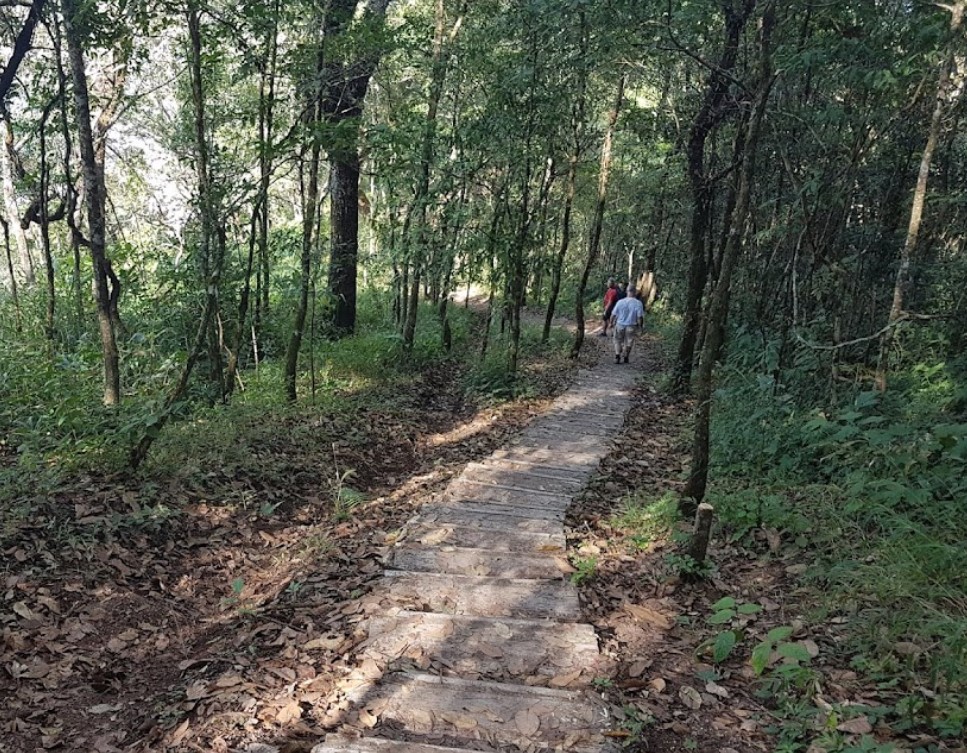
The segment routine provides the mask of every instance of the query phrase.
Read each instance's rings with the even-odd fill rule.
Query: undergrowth
[[[709,498],[731,536],[740,541],[759,527],[780,531],[789,548],[811,563],[803,576],[819,604],[810,616],[817,624],[830,619],[842,626],[846,637],[840,658],[896,701],[883,717],[895,729],[925,728],[942,737],[963,736],[967,722],[967,549],[967,518],[963,515],[967,489],[967,415],[963,412],[965,364],[913,365],[893,377],[891,392],[883,394],[857,389],[832,399],[816,385],[809,353],[780,374],[765,354],[740,334],[733,343],[727,366],[721,367],[713,421],[713,465]]]

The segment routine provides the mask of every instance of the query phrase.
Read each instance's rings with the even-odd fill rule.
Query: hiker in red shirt
[[[613,308],[618,298],[619,291],[614,278],[608,278],[608,287],[605,293],[603,301],[604,314],[603,317],[603,327],[599,335],[602,336],[607,336],[607,331]]]

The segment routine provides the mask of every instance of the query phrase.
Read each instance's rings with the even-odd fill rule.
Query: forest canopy
[[[669,352],[667,391],[694,408],[689,467],[677,508],[687,516],[708,499],[738,534],[757,528],[833,530],[868,547],[829,577],[843,591],[875,582],[877,606],[861,605],[865,670],[876,672],[872,646],[912,640],[932,647],[918,667],[943,691],[964,693],[967,631],[963,510],[967,491],[967,42],[964,1],[604,0],[187,0],[5,0],[0,3],[2,250],[0,272],[0,531],[15,538],[27,488],[82,473],[162,473],[165,460],[151,468],[152,447],[174,428],[202,443],[208,422],[244,409],[280,420],[368,380],[446,360],[471,340],[477,379],[505,397],[522,393],[521,359],[554,339],[555,316],[575,322],[571,356],[579,356],[609,276],[638,285]],[[877,619],[924,597],[893,634],[878,633]],[[484,312],[474,326],[452,316],[457,294]],[[904,579],[877,567],[902,554]],[[529,336],[527,311],[544,324]]]

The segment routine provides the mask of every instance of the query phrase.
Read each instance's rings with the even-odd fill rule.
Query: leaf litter
[[[538,372],[539,396],[495,406],[475,407],[464,394],[459,370],[449,363],[428,368],[407,395],[368,396],[355,410],[329,415],[288,416],[253,442],[245,465],[185,468],[170,477],[79,473],[46,496],[30,501],[33,513],[0,541],[6,567],[0,604],[0,751],[39,750],[114,752],[171,749],[223,751],[276,739],[287,753],[306,749],[346,715],[325,702],[354,670],[352,651],[362,641],[363,597],[381,576],[383,553],[415,509],[469,462],[485,457],[517,433],[566,385],[574,365],[562,359]],[[353,469],[353,485],[367,498],[345,520],[334,517],[331,481],[334,465]],[[376,725],[379,715],[369,708],[359,718],[364,727]],[[315,435],[308,445],[290,438]]]

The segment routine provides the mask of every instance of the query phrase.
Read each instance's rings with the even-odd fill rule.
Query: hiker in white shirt
[[[640,330],[644,320],[644,308],[642,303],[636,296],[636,289],[629,285],[626,292],[626,296],[616,303],[612,312],[611,320],[616,364],[623,362],[628,363],[635,337]]]

